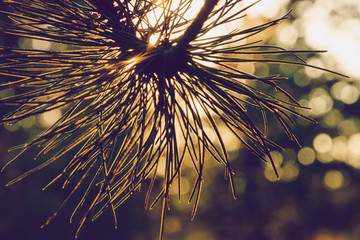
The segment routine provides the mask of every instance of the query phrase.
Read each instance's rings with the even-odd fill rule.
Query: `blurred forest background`
[[[339,78],[335,75],[308,68],[294,66],[241,63],[238,68],[259,75],[280,74],[289,78],[279,85],[289,92],[304,105],[312,109],[302,113],[318,121],[316,125],[294,117],[296,124],[293,128],[303,147],[288,140],[279,123],[270,120],[270,138],[284,147],[285,151],[271,151],[280,173],[280,180],[277,180],[271,166],[264,164],[246,151],[240,143],[230,134],[223,132],[224,139],[228,144],[235,176],[237,200],[232,199],[229,183],[224,180],[223,166],[210,159],[205,164],[205,179],[199,208],[194,221],[190,221],[192,206],[188,204],[188,196],[192,186],[184,166],[182,182],[182,197],[180,203],[176,195],[173,196],[171,210],[167,214],[164,239],[169,240],[181,239],[214,240],[242,239],[247,240],[354,240],[360,237],[360,100],[360,0],[315,0],[311,1],[263,0],[247,11],[248,15],[238,27],[243,28],[260,24],[284,15],[289,9],[293,9],[290,18],[260,35],[255,35],[253,40],[259,40],[291,50],[329,50],[322,54],[308,54],[300,56],[310,64],[331,69],[349,75],[349,79]],[[59,183],[44,191],[40,190],[62,169],[61,162],[53,165],[9,187],[5,187],[6,183],[37,164],[28,153],[12,164],[0,176],[0,239],[9,240],[32,239],[48,239],[57,240],[72,239],[77,227],[76,222],[70,225],[69,220],[77,199],[70,202],[44,230],[39,228],[55,211],[68,194],[67,190],[61,190]],[[80,239],[130,239],[135,240],[158,239],[161,205],[150,211],[144,211],[145,190],[135,194],[118,209],[119,226],[116,230],[110,213],[104,215],[94,223],[90,223],[80,235]],[[11,126],[0,126],[0,163],[1,167],[16,154],[7,150],[13,146],[27,142],[58,119],[62,112],[53,111]],[[19,39],[1,35],[1,44],[30,48],[38,44],[45,49],[49,47],[30,39]],[[12,92],[1,91],[0,97],[6,96]],[[9,110],[2,108],[1,114]],[[244,5],[254,1],[244,1]]]

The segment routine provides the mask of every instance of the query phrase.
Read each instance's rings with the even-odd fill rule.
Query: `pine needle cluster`
[[[59,51],[0,47],[0,72],[1,76],[0,90],[14,89],[16,94],[0,99],[0,105],[10,105],[18,107],[3,117],[0,122],[12,124],[29,117],[60,108],[64,114],[55,124],[30,142],[18,147],[22,153],[33,147],[41,147],[39,155],[45,155],[46,161],[10,182],[8,186],[60,159],[64,164],[64,169],[49,185],[62,179],[64,187],[75,181],[74,188],[64,204],[86,183],[84,194],[74,213],[78,212],[85,201],[90,201],[89,207],[84,211],[79,230],[88,219],[94,220],[109,208],[113,212],[116,223],[115,210],[138,189],[146,179],[151,179],[145,201],[146,208],[154,206],[159,201],[163,202],[162,223],[170,201],[170,189],[175,180],[180,183],[182,163],[188,161],[192,164],[196,177],[189,200],[194,202],[193,217],[196,211],[202,186],[205,155],[209,154],[215,160],[223,165],[235,195],[232,170],[224,141],[216,121],[221,121],[242,143],[250,151],[259,158],[273,164],[269,149],[281,147],[267,138],[267,114],[273,114],[281,124],[291,140],[297,141],[291,129],[293,115],[310,120],[296,111],[301,108],[299,103],[276,84],[285,78],[275,75],[261,77],[239,70],[235,66],[242,63],[259,62],[308,66],[296,55],[305,51],[287,51],[279,47],[263,45],[259,42],[245,42],[246,39],[275,25],[288,16],[257,26],[245,29],[235,29],[230,33],[208,37],[207,33],[216,28],[243,19],[249,6],[241,8],[241,0],[206,0],[195,19],[188,19],[184,16],[193,4],[193,0],[163,1],[135,0],[12,0],[4,2],[13,10],[0,12],[10,20],[0,23],[1,33],[67,45],[67,49]],[[159,170],[165,173],[162,190],[154,197],[151,193]],[[267,86],[283,94],[282,99],[255,88],[254,83]],[[248,115],[249,111],[256,111],[264,121],[263,127],[257,126]],[[211,140],[204,126],[210,126],[215,132],[218,145]],[[285,61],[275,58],[282,53],[293,57],[294,61]],[[165,164],[159,164],[161,159],[165,159]]]

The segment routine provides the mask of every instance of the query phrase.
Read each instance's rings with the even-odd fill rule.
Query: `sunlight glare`
[[[148,13],[146,17],[146,23],[142,22],[141,24],[144,29],[151,29],[156,27],[160,23],[164,21],[165,16],[167,11],[176,12],[176,14],[181,15],[181,20],[189,20],[194,19],[202,6],[205,0],[198,0],[190,5],[190,8],[183,12],[183,10],[178,11],[178,9],[183,0],[153,0],[154,6],[153,10]],[[149,39],[149,47],[155,46],[159,41],[160,33],[152,33]],[[171,35],[170,40],[180,36],[184,32],[179,32]],[[184,30],[186,27],[184,25]]]
[[[259,15],[267,19],[272,19],[278,17],[281,15],[285,14],[286,8],[285,6],[291,1],[289,0],[265,0],[267,1],[262,1],[256,4],[250,8],[247,12],[247,14],[251,17],[258,17]],[[247,6],[254,3],[256,1],[252,0],[245,0],[243,4]]]
[[[337,67],[339,71],[344,72],[354,78],[360,78],[360,68],[358,67],[360,60],[360,33],[360,20],[358,16],[360,14],[359,1],[357,0],[330,1],[326,0],[316,0],[313,4],[309,4],[300,11],[296,11],[301,15],[303,28],[305,35],[305,41],[307,45],[315,49],[327,49],[328,53],[323,55],[322,59],[329,65]]]
[[[135,57],[132,58],[126,61],[125,60],[125,65],[124,69],[127,71],[128,71],[134,67],[139,61],[139,58],[135,56]]]
[[[159,33],[155,33],[151,35],[149,39],[149,42],[148,43],[149,47],[155,47],[158,43],[160,35]]]

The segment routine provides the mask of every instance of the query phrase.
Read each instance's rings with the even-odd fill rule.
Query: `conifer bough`
[[[234,65],[251,62],[255,63],[288,64],[310,67],[295,54],[312,51],[287,51],[279,47],[263,45],[259,42],[244,42],[247,38],[275,25],[288,16],[264,24],[246,29],[236,29],[224,35],[206,37],[210,30],[243,18],[249,6],[242,8],[240,0],[206,0],[202,8],[194,19],[186,19],[185,14],[194,3],[190,0],[170,0],[159,3],[148,0],[11,0],[3,2],[12,10],[0,12],[7,20],[0,21],[0,30],[2,34],[41,40],[66,45],[66,49],[61,51],[28,49],[4,46],[0,47],[0,91],[13,89],[15,94],[0,99],[0,105],[17,106],[15,110],[2,117],[1,124],[12,124],[30,117],[59,108],[64,113],[56,123],[30,142],[14,148],[21,150],[17,157],[8,163],[4,168],[29,149],[37,147],[41,149],[37,157],[41,164],[8,183],[10,185],[56,161],[63,161],[64,169],[45,188],[57,181],[63,181],[63,188],[73,186],[71,193],[59,209],[78,191],[83,191],[83,195],[72,216],[82,211],[82,216],[76,237],[87,219],[94,220],[107,209],[112,210],[116,226],[115,210],[143,184],[146,179],[150,179],[145,202],[145,208],[152,208],[159,200],[163,201],[160,238],[161,237],[166,209],[170,207],[170,189],[175,180],[180,185],[182,164],[187,160],[193,167],[196,177],[189,201],[194,202],[192,218],[195,214],[203,181],[203,170],[206,154],[225,166],[225,172],[230,181],[234,195],[233,173],[222,137],[216,122],[220,121],[257,157],[274,165],[271,158],[270,148],[282,148],[267,138],[267,114],[273,114],[281,124],[291,140],[297,140],[290,127],[292,115],[312,121],[296,111],[302,108],[297,101],[279,87],[275,82],[286,78],[275,76],[259,77],[237,69]],[[152,190],[159,170],[165,172],[163,189],[154,196]],[[254,87],[253,83],[268,86],[284,94],[281,99]],[[248,115],[248,111],[257,112],[264,121],[264,127],[257,126]],[[211,141],[206,129],[209,125],[215,133],[217,143]],[[293,61],[280,60],[275,57],[282,54],[293,56]],[[152,36],[158,36],[155,44],[149,43]],[[81,209],[85,202],[89,202],[89,208]],[[250,55],[259,55],[254,59],[244,57]]]

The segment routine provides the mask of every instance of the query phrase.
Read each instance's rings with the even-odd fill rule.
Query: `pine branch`
[[[215,8],[219,0],[206,0],[199,13],[180,38],[175,37],[189,22],[184,16],[190,5],[191,0],[180,0],[178,9],[172,10],[163,4],[162,13],[153,24],[148,18],[158,6],[151,1],[137,0],[107,0],[105,5],[99,0],[14,0],[4,2],[15,11],[0,11],[1,15],[9,17],[10,22],[0,21],[0,31],[5,34],[67,44],[69,48],[61,51],[22,49],[11,47],[0,47],[0,75],[11,76],[10,80],[1,78],[0,90],[12,89],[16,94],[0,99],[0,106],[12,105],[18,108],[0,119],[0,124],[12,123],[56,109],[64,110],[63,116],[52,126],[36,138],[18,148],[23,151],[5,166],[36,145],[41,147],[38,157],[45,155],[44,162],[8,183],[12,184],[57,161],[65,161],[64,169],[48,186],[63,179],[63,186],[68,187],[74,182],[74,187],[65,203],[76,193],[84,189],[83,196],[73,214],[83,211],[77,235],[87,220],[96,220],[105,210],[110,209],[116,222],[115,210],[137,190],[144,181],[153,175],[144,203],[152,207],[163,199],[162,229],[166,211],[169,207],[171,185],[182,178],[180,172],[185,161],[192,165],[196,180],[189,199],[194,201],[192,219],[199,203],[206,154],[223,165],[234,195],[233,173],[225,144],[215,119],[220,120],[249,151],[263,161],[269,161],[275,168],[269,149],[282,148],[269,139],[266,133],[268,113],[275,116],[291,140],[296,142],[296,138],[290,127],[292,115],[312,121],[296,111],[303,108],[296,100],[276,84],[277,80],[285,79],[275,75],[260,77],[237,69],[232,66],[246,62],[275,63],[311,67],[297,57],[297,53],[315,53],[311,51],[291,52],[278,47],[239,42],[275,25],[284,18],[277,19],[248,29],[235,30],[230,33],[209,38],[200,38],[210,29],[238,20],[249,7],[233,12],[240,0],[227,0],[224,5]],[[152,203],[152,191],[158,171],[164,171],[164,184]],[[282,99],[244,82],[255,82],[283,93]],[[264,120],[264,131],[249,117],[249,111]],[[154,33],[159,34],[159,43],[149,49],[149,36]],[[288,54],[293,60],[280,61],[272,56]],[[206,129],[207,124],[215,131],[215,142]],[[253,59],[242,58],[246,55],[260,55]],[[164,168],[160,169],[159,161],[165,161]],[[82,206],[90,206],[87,210]]]
[[[191,24],[187,29],[184,34],[178,42],[177,48],[181,49],[186,49],[190,42],[194,40],[200,31],[204,23],[208,18],[211,13],[217,4],[219,0],[206,0],[203,6],[194,20]]]

